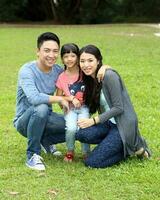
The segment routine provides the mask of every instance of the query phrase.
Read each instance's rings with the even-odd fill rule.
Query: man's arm
[[[35,84],[34,77],[34,76],[31,70],[22,69],[19,74],[19,83],[22,88],[22,89],[26,96],[30,104],[34,105],[38,105],[44,103],[48,104],[49,102],[49,95],[44,93],[40,93],[37,88]]]

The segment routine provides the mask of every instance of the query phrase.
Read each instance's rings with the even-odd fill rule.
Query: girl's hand
[[[108,65],[102,65],[97,74],[98,83],[99,82],[101,82],[103,80],[106,70],[112,68]]]
[[[75,108],[80,108],[81,106],[81,105],[80,101],[76,98],[74,97],[72,101],[73,104]]]
[[[84,119],[79,119],[77,123],[78,126],[83,129],[84,128],[90,127],[91,126],[95,124],[93,118],[88,118],[90,119],[86,118]]]

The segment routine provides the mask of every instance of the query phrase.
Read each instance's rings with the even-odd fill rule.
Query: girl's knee
[[[76,126],[72,126],[68,127],[66,125],[66,134],[69,135],[75,135],[76,131],[77,131],[77,127]]]

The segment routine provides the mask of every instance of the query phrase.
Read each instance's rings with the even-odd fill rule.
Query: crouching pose
[[[45,166],[42,159],[40,155],[42,146],[46,153],[54,154],[55,150],[53,145],[65,141],[65,122],[63,116],[52,111],[52,104],[58,102],[62,104],[63,106],[68,107],[68,102],[60,96],[53,96],[56,89],[55,84],[58,78],[59,74],[61,74],[63,70],[60,66],[56,64],[57,58],[58,58],[60,42],[58,37],[53,33],[47,32],[42,34],[38,37],[37,44],[37,60],[27,63],[21,67],[19,74],[17,94],[16,115],[14,121],[14,125],[18,132],[19,132],[28,139],[27,152],[27,159],[26,164],[29,168],[37,170],[45,170]]]
[[[90,113],[93,114],[98,111],[99,115],[92,118],[86,119],[80,119],[78,122],[78,126],[81,128],[78,132],[76,136],[79,141],[90,144],[98,144],[89,155],[85,161],[85,165],[90,167],[99,168],[103,168],[111,166],[123,160],[127,157],[131,155],[136,155],[142,157],[148,158],[150,156],[150,152],[144,139],[140,135],[138,127],[138,120],[129,96],[125,86],[119,74],[114,70],[110,69],[106,70],[105,77],[101,83],[98,82],[96,76],[97,72],[102,65],[102,56],[100,50],[96,46],[92,45],[84,46],[80,51],[80,67],[83,72],[83,81],[85,85],[86,90],[84,95],[85,103],[89,108]]]

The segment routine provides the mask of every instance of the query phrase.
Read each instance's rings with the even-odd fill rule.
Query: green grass
[[[0,151],[0,199],[4,200],[13,199],[46,200],[50,199],[63,200],[143,200],[160,199],[160,163],[157,159],[160,154],[160,87],[160,38],[155,36],[153,32],[159,32],[159,30],[153,27],[136,25],[100,25],[98,26],[36,26],[28,27],[0,26],[0,34],[1,38],[0,51]],[[67,164],[63,162],[63,158],[54,158],[50,155],[43,155],[47,168],[46,173],[32,171],[24,166],[25,159],[26,139],[16,132],[12,125],[12,121],[15,111],[15,99],[18,70],[23,63],[35,59],[36,39],[39,34],[46,31],[53,31],[59,35],[62,44],[68,42],[75,42],[81,47],[86,44],[92,43],[96,45],[102,50],[104,62],[114,67],[122,76],[126,84],[139,118],[141,134],[146,138],[153,153],[152,159],[145,161],[140,161],[135,158],[131,158],[119,165],[104,169],[88,169],[82,163],[79,144],[77,141],[76,158],[74,164]],[[58,144],[58,148],[65,154],[65,144]]]

